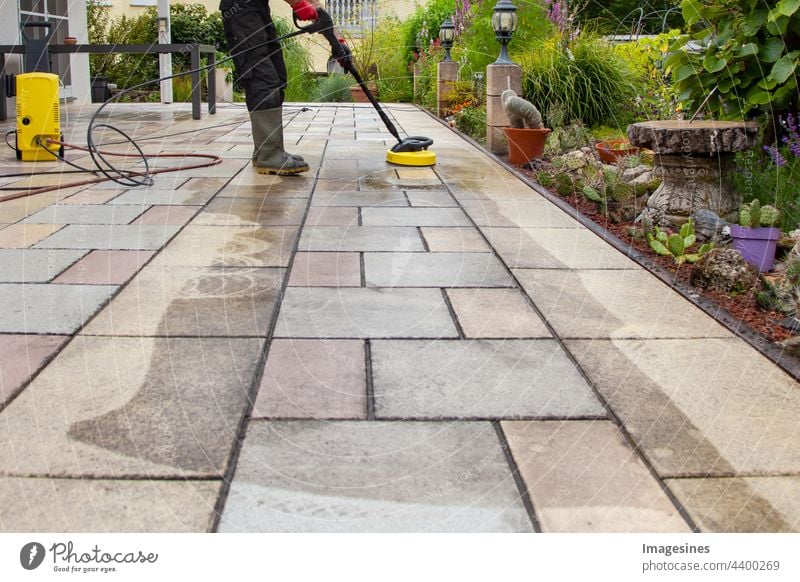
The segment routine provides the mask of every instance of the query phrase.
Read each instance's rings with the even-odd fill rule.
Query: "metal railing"
[[[356,32],[374,27],[377,22],[378,16],[378,8],[376,0],[326,0],[326,9],[332,17],[337,28],[355,33]]]

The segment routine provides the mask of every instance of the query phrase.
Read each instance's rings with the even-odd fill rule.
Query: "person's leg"
[[[231,53],[235,55],[234,62],[239,83],[244,90],[252,126],[254,146],[253,164],[257,172],[287,175],[308,171],[308,166],[303,160],[289,155],[283,150],[282,104],[286,83],[286,75],[281,56],[277,69],[274,54],[280,54],[281,48],[276,36],[265,0],[223,0],[220,7],[223,17],[223,26]]]

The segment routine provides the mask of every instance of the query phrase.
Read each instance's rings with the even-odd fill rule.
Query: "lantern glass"
[[[516,31],[518,20],[518,18],[515,12],[499,11],[495,11],[492,17],[492,27],[497,34],[512,34]]]
[[[455,38],[455,31],[451,28],[447,27],[443,27],[440,31],[440,40],[444,43],[453,43]]]

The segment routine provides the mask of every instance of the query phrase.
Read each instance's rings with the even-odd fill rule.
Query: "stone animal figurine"
[[[730,241],[730,230],[725,228],[732,225],[710,210],[706,209],[697,209],[692,216],[695,222],[695,233],[699,241],[712,241],[718,243],[726,243]]]
[[[540,129],[544,128],[541,114],[537,108],[530,102],[520,97],[512,90],[506,90],[501,95],[501,101],[505,112],[513,128],[523,128]]]

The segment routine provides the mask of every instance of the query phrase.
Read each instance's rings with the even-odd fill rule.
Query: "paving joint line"
[[[505,434],[499,421],[493,421],[492,424],[504,455],[506,461],[518,491],[519,497],[523,504],[534,529],[535,533],[542,533],[542,527],[533,504],[528,488],[519,472],[519,468],[514,457]]]

